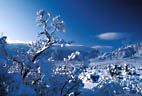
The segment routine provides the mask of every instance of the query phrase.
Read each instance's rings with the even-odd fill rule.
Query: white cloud
[[[83,46],[85,45],[77,44],[67,44],[64,46]]]
[[[94,45],[96,46],[92,46],[91,48],[98,49],[112,49],[112,46],[99,45]]]
[[[122,38],[123,34],[122,36],[122,33],[112,32],[108,32],[106,33],[105,33],[97,35],[98,38],[105,40],[116,40]]]

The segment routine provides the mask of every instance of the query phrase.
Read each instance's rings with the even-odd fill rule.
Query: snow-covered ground
[[[49,88],[50,92],[48,90],[48,92],[49,96],[61,96],[59,91],[62,84],[63,86],[65,82],[66,73],[61,74],[59,76],[58,72],[64,67],[63,65],[69,66],[73,66],[79,70],[79,74],[74,73],[74,68],[71,73],[67,73],[68,74],[72,74],[69,76],[77,76],[81,81],[82,85],[83,86],[73,90],[75,90],[79,92],[81,92],[78,96],[131,96],[141,96],[142,94],[141,87],[142,89],[142,82],[141,84],[142,78],[142,43],[139,43],[135,44],[120,48],[112,52],[101,52],[98,50],[91,48],[83,46],[66,46],[62,47],[58,46],[55,46],[52,48],[43,53],[36,62],[37,63],[34,63],[41,67],[36,71],[40,71],[43,72],[43,81],[41,82],[46,82],[46,88]],[[17,52],[16,49],[21,50],[26,53],[29,49],[29,46],[25,44],[8,44],[6,47],[7,52],[11,55],[16,56]],[[27,96],[27,95],[29,91],[27,91],[24,88],[31,90],[31,96],[35,96],[36,92],[31,88],[35,88],[33,85],[32,87],[25,85],[21,85],[21,88],[19,85],[20,91],[24,89],[27,93],[24,94],[27,94],[22,96]],[[0,60],[4,62],[5,58],[7,57],[3,56],[3,51],[1,48],[0,53]],[[55,77],[54,78],[51,74],[52,68],[54,68],[56,67],[58,71],[56,72],[54,73]],[[77,92],[75,91],[68,91],[71,93],[67,95],[70,96],[75,96],[73,92]],[[17,75],[12,75],[14,76],[18,76],[20,77],[12,77],[18,80],[21,78],[20,81],[22,78],[21,76]],[[68,59],[66,58],[73,58],[73,59],[69,61],[69,65],[65,65],[67,64],[66,60]],[[16,93],[10,93],[9,96],[15,96],[10,94],[15,94]],[[56,94],[51,93],[54,90]],[[42,96],[48,96],[46,93]],[[54,83],[50,83],[53,79]],[[72,77],[72,79],[76,78],[77,77]],[[36,90],[40,88],[41,86],[38,88],[36,85],[37,89]],[[74,54],[78,54],[75,57]],[[19,81],[17,82],[21,83],[23,82]],[[22,94],[20,92],[16,94]],[[19,95],[14,95],[17,96],[21,96]],[[51,76],[52,78],[50,82]],[[73,54],[70,56],[68,55]],[[17,89],[14,90],[18,91]],[[45,93],[47,92],[42,92]]]

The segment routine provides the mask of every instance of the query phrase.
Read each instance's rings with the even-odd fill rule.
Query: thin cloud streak
[[[97,35],[98,38],[104,40],[117,40],[123,38],[124,34],[115,32],[108,32],[106,33],[105,33]]]
[[[26,44],[32,43],[32,41],[25,41],[17,40],[13,40],[7,39],[7,41],[6,39],[7,43],[11,44],[15,43],[19,43]]]
[[[91,48],[98,49],[112,49],[114,47],[110,46],[100,45],[94,45],[96,46],[92,46]]]

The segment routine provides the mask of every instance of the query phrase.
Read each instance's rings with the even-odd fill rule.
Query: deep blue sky
[[[93,46],[99,48],[106,48],[110,49],[112,45],[112,49],[119,47],[125,44],[139,42],[137,41],[142,41],[142,0],[0,0],[0,32],[2,32],[6,35],[8,36],[9,40],[14,41],[31,41],[36,40],[36,36],[38,31],[40,31],[36,24],[35,20],[36,16],[36,11],[43,9],[50,12],[53,16],[57,15],[61,15],[62,19],[65,21],[66,27],[67,32],[65,33],[60,34],[60,36],[66,40],[73,40],[78,44],[89,46]]]

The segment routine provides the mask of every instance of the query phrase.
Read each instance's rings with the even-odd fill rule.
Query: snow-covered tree
[[[35,62],[38,57],[45,51],[53,46],[53,45],[58,44],[62,44],[67,43],[63,41],[65,40],[59,39],[60,38],[56,36],[56,32],[61,32],[59,31],[65,32],[64,23],[64,21],[60,20],[60,16],[52,17],[51,18],[51,14],[43,10],[39,10],[41,11],[37,12],[37,18],[38,26],[42,26],[43,28],[41,32],[39,32],[38,37],[42,37],[36,42],[34,42],[31,44],[31,48],[30,53],[34,54],[33,55],[32,62]]]
[[[0,55],[2,54],[1,58],[0,59],[4,61],[3,62],[1,71],[4,70],[1,74],[0,73],[1,77],[5,74],[5,78],[0,78],[1,80],[1,85],[0,92],[3,94],[9,94],[9,96],[14,95],[22,94],[26,94],[26,89],[32,90],[30,96],[40,95],[41,96],[47,96],[47,94],[53,95],[54,94],[59,96],[68,95],[73,92],[75,93],[73,94],[79,94],[80,92],[78,91],[82,84],[75,72],[79,71],[70,63],[70,60],[75,58],[76,55],[79,55],[79,52],[72,53],[67,59],[63,59],[65,63],[61,66],[53,66],[53,63],[51,62],[53,58],[51,57],[46,60],[42,60],[42,53],[46,52],[49,48],[54,47],[54,45],[61,45],[61,47],[65,45],[65,44],[69,44],[72,42],[67,42],[57,36],[56,37],[56,32],[61,32],[59,31],[65,32],[64,23],[64,21],[60,20],[60,16],[51,17],[50,13],[48,13],[44,10],[40,10],[37,14],[37,18],[38,26],[43,27],[41,32],[38,33],[39,40],[36,41],[29,44],[29,50],[27,51],[22,48],[16,50],[15,53],[17,54],[12,54],[6,49],[7,45],[6,38],[8,37],[2,36],[0,39],[0,45],[1,51]],[[21,93],[24,92],[20,90],[25,90],[25,93]],[[61,68],[60,72],[58,69],[61,67]],[[10,79],[14,81],[9,81]],[[6,79],[8,79],[8,83],[7,81]],[[14,88],[16,87],[17,89]]]

